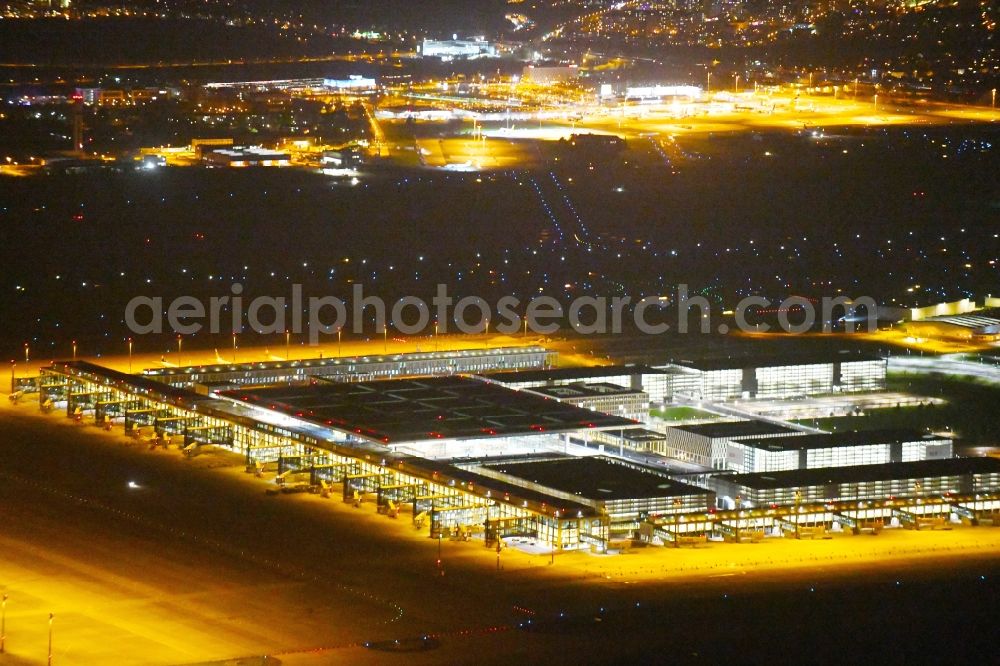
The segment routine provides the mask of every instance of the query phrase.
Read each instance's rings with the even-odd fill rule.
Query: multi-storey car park
[[[739,438],[727,441],[726,468],[741,473],[767,472],[800,469],[822,468],[921,460],[951,458],[953,453],[952,439],[911,429],[876,430],[813,434],[801,434],[795,437]]]
[[[764,398],[784,398],[834,393],[848,393],[881,390],[885,388],[887,360],[874,355],[839,353],[817,353],[806,355],[767,355],[682,361],[676,365],[700,372],[701,380],[697,397],[706,400],[731,400],[743,397]]]
[[[415,525],[436,536],[448,534],[482,538],[490,545],[505,537],[528,536],[554,549],[607,548],[612,539],[638,538],[678,544],[722,536],[739,539],[775,531],[839,524],[858,530],[892,520],[920,528],[924,519],[992,520],[1000,510],[1000,461],[948,457],[951,443],[919,435],[885,436],[812,434],[773,422],[743,421],[704,424],[695,447],[709,461],[718,452],[720,467],[706,465],[689,474],[665,469],[614,446],[593,446],[604,435],[638,432],[646,424],[467,375],[515,366],[548,372],[555,354],[540,347],[355,359],[333,359],[177,369],[128,374],[83,361],[57,362],[43,369],[35,381],[43,409],[65,409],[68,415],[162,442],[173,439],[189,455],[208,445],[243,454],[248,471],[275,477],[270,492],[311,491],[357,503],[369,503],[393,517],[407,511]],[[812,462],[826,467],[738,475],[725,469],[729,446],[737,440],[792,450],[800,463],[803,450],[829,454]],[[889,462],[873,465],[868,458],[841,459],[865,438],[886,449]],[[664,432],[664,451],[685,450],[675,435],[686,431],[671,427]],[[647,428],[643,441],[655,439]],[[594,371],[580,367],[574,375]]]
[[[664,404],[679,398],[712,401],[726,401],[748,397],[777,399],[838,393],[853,393],[885,390],[887,359],[868,354],[834,352],[803,355],[762,355],[678,361],[655,366],[641,365],[621,365],[538,369],[485,374],[484,378],[515,388],[523,388],[597,382],[610,383],[646,392],[652,404]]]
[[[1000,480],[1000,459],[986,457],[911,461],[907,462],[791,470],[763,473],[719,475],[710,482],[722,499],[731,500],[744,509],[765,508],[764,512],[756,511],[752,523],[760,528],[769,525],[780,527],[782,523],[766,520],[769,507],[792,504],[796,507],[791,523],[836,523],[853,528],[865,521],[878,525],[909,524],[917,527],[929,520],[942,524],[947,516],[954,514],[975,522],[985,509],[996,513],[996,493]]]
[[[574,384],[546,387],[530,387],[522,390],[555,400],[599,412],[617,415],[637,421],[647,420],[650,406],[649,397],[645,392],[605,382],[584,384]]]

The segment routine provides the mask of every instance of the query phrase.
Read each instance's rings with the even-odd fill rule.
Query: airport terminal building
[[[203,446],[220,446],[244,455],[248,470],[277,473],[283,488],[327,488],[339,484],[345,501],[372,501],[380,508],[410,506],[415,521],[426,523],[433,534],[458,530],[494,539],[513,534],[532,534],[535,538],[556,539],[558,548],[592,547],[606,550],[612,517],[607,508],[614,508],[616,524],[638,522],[638,514],[627,515],[629,504],[602,503],[598,490],[578,497],[546,482],[525,484],[459,466],[460,461],[499,459],[509,456],[578,454],[570,439],[586,441],[598,432],[636,426],[633,421],[467,377],[453,376],[363,381],[328,381],[228,389],[207,395],[138,375],[123,373],[82,361],[54,363],[39,376],[40,404],[65,409],[68,415],[91,415],[98,424],[123,425],[127,432],[171,440],[190,454]],[[658,501],[674,506],[675,497],[704,511],[710,508],[710,493],[659,477]],[[653,501],[649,495],[630,497],[621,484],[614,500],[633,501],[637,508]],[[642,472],[613,467],[608,481],[623,475]]]
[[[406,509],[415,526],[436,537],[481,538],[489,545],[506,538],[525,537],[562,551],[585,548],[606,552],[612,542],[642,536],[656,543],[686,543],[719,535],[740,540],[741,529],[774,529],[807,520],[854,522],[934,512],[977,519],[1000,514],[1000,460],[952,458],[951,440],[910,431],[826,433],[768,420],[722,421],[652,430],[621,413],[642,412],[647,398],[631,384],[647,372],[605,367],[605,381],[579,385],[580,377],[601,374],[593,368],[574,368],[551,375],[543,386],[518,390],[491,378],[551,373],[552,353],[538,346],[377,357],[327,359],[159,369],[132,375],[84,361],[54,362],[33,379],[43,411],[64,410],[68,416],[125,432],[154,446],[174,446],[191,456],[210,446],[243,455],[247,471],[273,480],[269,493],[307,491],[374,508],[395,518]],[[489,381],[458,370],[463,367],[491,376]],[[754,507],[770,507],[749,517],[742,514]],[[647,453],[675,459],[669,466]],[[490,374],[513,366],[532,369]],[[858,502],[882,502],[878,507],[857,506]],[[834,511],[827,504],[853,502]]]
[[[305,383],[318,379],[341,381],[364,381],[402,377],[449,375],[508,370],[540,370],[550,366],[557,354],[538,346],[407,353],[392,355],[325,358],[200,366],[158,368],[145,370],[144,377],[180,388],[186,388],[296,383]]]
[[[551,368],[510,372],[497,372],[480,375],[485,380],[498,383],[514,389],[561,386],[575,384],[608,383],[646,393],[650,403],[663,404],[672,401],[675,395],[689,395],[697,392],[699,383],[699,373],[690,369],[676,366],[654,367],[643,365],[608,365],[604,366]]]

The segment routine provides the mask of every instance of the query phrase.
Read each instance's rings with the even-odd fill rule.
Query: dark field
[[[26,342],[57,355],[55,341],[86,340],[90,350],[118,349],[126,333],[121,323],[124,304],[135,295],[225,295],[235,281],[244,285],[246,295],[288,295],[292,283],[303,283],[306,295],[348,295],[354,283],[390,302],[405,294],[429,298],[441,282],[456,296],[475,294],[492,301],[507,293],[523,299],[541,293],[565,300],[582,294],[643,296],[670,293],[682,282],[725,308],[751,292],[768,298],[872,295],[879,302],[896,305],[995,294],[1000,256],[997,130],[964,126],[851,132],[814,139],[811,132],[682,138],[664,156],[640,138],[621,154],[580,155],[569,161],[548,148],[541,169],[462,174],[372,165],[355,186],[302,171],[169,169],[146,173],[93,173],[0,179],[0,264],[4,269],[1,348],[17,350]]]

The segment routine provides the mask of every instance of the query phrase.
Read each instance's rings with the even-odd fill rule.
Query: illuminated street
[[[957,357],[948,356],[923,358],[925,357],[900,356],[893,360],[893,369],[900,372],[947,375],[981,380],[993,384],[1000,382],[1000,368],[994,363],[985,363],[967,359],[961,356]]]

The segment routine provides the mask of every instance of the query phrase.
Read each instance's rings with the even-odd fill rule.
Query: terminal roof
[[[436,472],[446,477],[457,481],[468,489],[482,491],[487,490],[492,498],[499,500],[512,497],[530,502],[536,505],[545,505],[555,510],[582,514],[586,516],[594,515],[594,508],[584,503],[571,501],[545,492],[545,488],[530,489],[497,479],[478,474],[475,470],[441,461],[419,458],[406,458],[406,464],[411,468],[417,468],[432,474]]]
[[[234,364],[222,363],[194,366],[144,369],[143,374],[153,378],[177,375],[200,375],[224,372],[248,372],[279,369],[338,367],[348,367],[361,364],[390,363],[402,363],[438,359],[446,359],[466,357],[530,354],[546,353],[545,348],[537,346],[476,349],[430,352],[416,352],[397,354],[303,359],[295,360],[262,361]]]
[[[600,501],[638,498],[669,497],[703,494],[709,492],[704,489],[674,481],[663,475],[652,471],[646,471],[599,456],[566,458],[541,461],[497,463],[488,466],[498,471],[536,484],[540,486],[578,495],[586,499]]]
[[[510,390],[499,385],[459,376],[346,383],[321,383],[312,385],[244,389],[221,392],[220,396],[274,411],[383,443],[392,443],[446,439],[466,439],[496,436],[522,436],[575,431],[583,429],[618,429],[636,426],[632,420],[599,413],[526,392]]]
[[[143,375],[130,374],[85,361],[76,360],[52,362],[52,368],[69,374],[87,377],[108,385],[113,385],[120,388],[129,387],[132,391],[146,394],[153,398],[175,403],[196,403],[211,402],[212,398],[197,393],[188,389],[175,387],[149,378]]]

